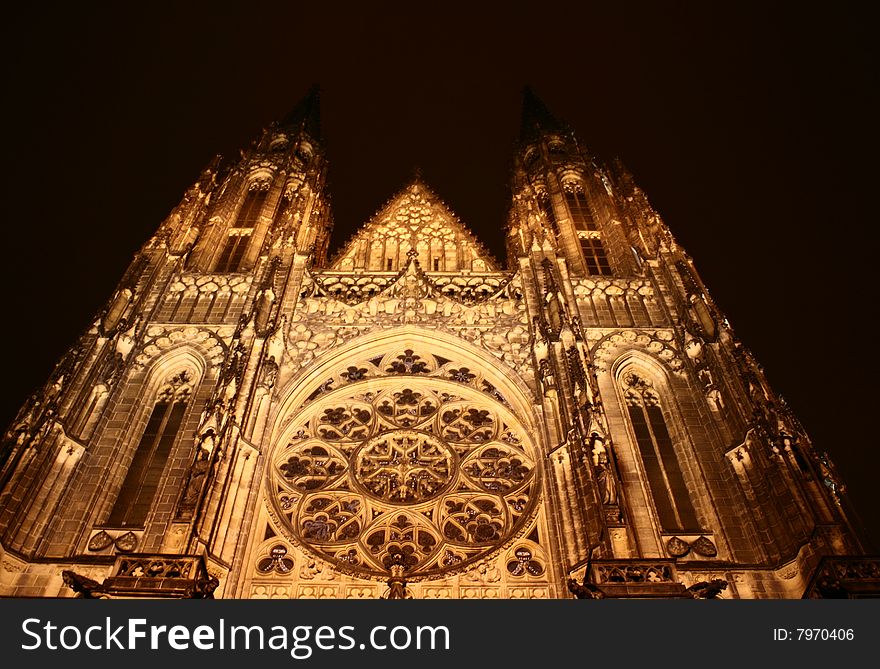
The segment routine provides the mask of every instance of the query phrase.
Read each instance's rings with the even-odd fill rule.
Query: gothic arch
[[[622,382],[624,374],[634,368],[650,376],[652,381],[662,386],[662,393],[667,396],[672,394],[669,375],[671,370],[663,361],[641,350],[635,349],[629,349],[622,353],[613,362],[610,367],[611,376],[618,385]]]
[[[154,390],[168,376],[186,371],[192,374],[197,381],[195,386],[205,377],[210,365],[202,353],[194,346],[188,343],[183,343],[168,350],[153,359],[146,365],[144,381],[145,388]]]
[[[141,374],[132,376],[120,387],[117,401],[132,397],[131,391],[140,386],[137,392],[136,412],[128,414],[128,425],[124,433],[112,444],[110,435],[101,435],[98,443],[111,449],[110,458],[117,464],[109,469],[109,479],[104,481],[105,497],[94,520],[105,525],[110,518],[130,469],[133,465],[139,448],[152,417],[160,393],[165,385],[174,384],[188,386],[186,402],[171,436],[173,440],[169,445],[167,455],[161,464],[161,475],[156,487],[155,499],[169,483],[169,463],[173,460],[188,461],[190,454],[183,452],[183,443],[188,435],[186,431],[187,425],[193,415],[197,415],[200,408],[197,401],[198,392],[206,377],[209,365],[202,355],[192,345],[182,344],[151,360]],[[143,524],[148,524],[152,514],[151,510]]]
[[[537,515],[542,483],[541,450],[526,396],[514,377],[497,361],[455,339],[411,328],[364,337],[325,357],[302,378],[290,383],[273,427],[266,474],[267,509],[276,529],[294,546],[354,577],[380,579],[401,559],[411,580],[445,578],[496,555],[526,533]],[[472,382],[487,377],[495,382],[492,394]],[[316,394],[331,375],[344,382]],[[346,366],[349,379],[335,373],[339,366]]]
[[[675,342],[672,330],[660,330],[628,330],[614,331],[607,334],[600,339],[593,345],[591,353],[599,372],[604,372],[612,369],[615,362],[630,351],[642,351],[651,359],[662,365],[666,369],[676,373],[680,372],[683,366],[683,360]]]
[[[496,357],[465,340],[444,332],[423,329],[415,326],[405,326],[366,334],[352,340],[335,350],[328,352],[314,360],[307,369],[287,382],[281,391],[270,434],[270,442],[275,444],[285,426],[283,420],[301,408],[312,392],[340,369],[347,367],[347,362],[360,358],[381,356],[396,348],[404,348],[429,350],[445,358],[481,370],[506,400],[518,418],[533,433],[538,430],[538,422],[529,398],[533,394],[520,375]]]
[[[638,485],[630,484],[626,493],[636,529],[643,543],[655,543],[647,538],[682,533],[701,534],[713,512],[700,502],[706,497],[698,488],[702,479],[691,434],[684,421],[677,391],[672,387],[679,384],[666,364],[646,352],[631,349],[623,353],[612,363],[607,380],[614,385],[612,396],[617,398],[617,407],[626,430],[618,439],[625,434],[626,448],[618,448],[618,457],[623,469],[638,480]],[[649,519],[644,516],[643,509],[649,510]]]
[[[135,359],[135,371],[146,368],[148,372],[158,364],[166,364],[165,358],[174,359],[182,352],[187,352],[192,358],[192,364],[199,369],[202,375],[212,367],[220,365],[225,357],[228,349],[227,345],[218,334],[209,329],[189,326],[156,326],[148,329],[147,333],[148,339]]]

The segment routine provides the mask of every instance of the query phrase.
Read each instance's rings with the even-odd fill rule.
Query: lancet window
[[[268,183],[254,182],[251,186],[239,211],[234,224],[228,231],[224,245],[215,267],[215,272],[234,272],[238,271],[248,247],[268,193]]]
[[[594,275],[612,275],[612,270],[604,246],[600,230],[594,218],[581,183],[571,180],[563,185],[565,199],[578,239],[587,273]]]
[[[634,373],[629,373],[624,378],[625,389],[624,393],[628,414],[636,440],[650,492],[654,502],[660,524],[664,531],[699,530],[699,525],[669,430],[665,419],[660,397],[650,382]]]
[[[176,375],[161,387],[158,393],[145,429],[141,437],[121,488],[108,520],[108,525],[119,527],[142,527],[145,523],[147,516],[156,494],[174,443],[181,426],[192,391],[192,384],[190,374],[184,371]]]

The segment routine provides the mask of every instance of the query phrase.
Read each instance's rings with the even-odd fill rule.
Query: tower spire
[[[524,143],[531,141],[545,132],[565,132],[565,125],[552,114],[544,103],[529,86],[524,87],[520,141]]]
[[[278,126],[304,131],[316,139],[320,137],[320,87],[315,83],[305,95],[280,122]]]

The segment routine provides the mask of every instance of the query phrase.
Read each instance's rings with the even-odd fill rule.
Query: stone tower
[[[526,91],[519,149],[514,161],[505,266],[493,259],[443,201],[418,176],[392,197],[331,260],[327,255],[332,219],[317,93],[314,89],[285,119],[268,127],[234,165],[213,161],[135,258],[107,305],[9,427],[0,454],[0,595],[120,597],[333,598],[786,597],[851,595],[867,591],[872,562],[848,522],[834,467],[811,443],[717,308],[688,257],[622,165],[600,164],[531,92]],[[829,576],[845,563],[847,579]]]

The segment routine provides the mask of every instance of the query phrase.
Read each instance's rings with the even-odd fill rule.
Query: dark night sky
[[[819,447],[835,459],[867,524],[880,544],[880,513],[874,477],[880,463],[876,442],[870,441],[866,416],[875,366],[869,274],[875,256],[869,226],[876,224],[878,81],[872,20],[837,3],[813,10],[801,4],[666,3],[484,4],[484,8],[416,10],[417,2],[323,15],[298,3],[249,3],[233,13],[214,4],[150,5],[150,15],[78,8],[11,9],[2,27],[6,169],[3,230],[7,261],[0,267],[5,293],[3,343],[8,363],[0,408],[0,421],[5,425],[108,298],[128,263],[216,152],[232,157],[267,124],[287,112],[312,83],[320,83],[336,219],[335,244],[341,243],[404,183],[417,165],[440,196],[502,259],[507,170],[518,128],[522,87],[528,83],[597,155],[622,158],[689,254],[738,334],[764,365],[772,385],[789,401]]]

